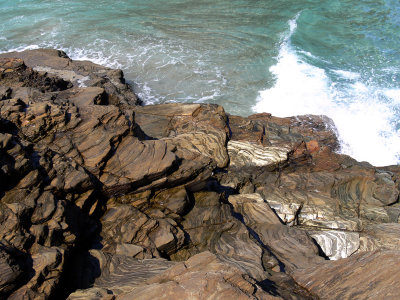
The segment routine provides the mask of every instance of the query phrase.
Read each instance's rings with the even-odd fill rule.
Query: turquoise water
[[[281,1],[231,0],[210,1],[198,0],[164,0],[112,1],[0,0],[0,52],[47,47],[63,49],[72,59],[87,59],[109,66],[123,69],[127,79],[134,83],[134,90],[146,103],[185,102],[221,103],[229,113],[247,115],[257,112],[269,112],[279,117],[309,113],[329,115],[334,121],[342,144],[342,152],[377,165],[398,164],[400,160],[400,7],[395,0],[333,0],[327,1],[315,0]]]

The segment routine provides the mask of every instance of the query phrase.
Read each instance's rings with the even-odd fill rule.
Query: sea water
[[[204,0],[119,0],[113,1],[95,0],[0,0],[0,52],[40,48],[56,48],[64,50],[71,58],[90,60],[100,64],[123,69],[126,77],[133,85],[134,90],[145,103],[189,102],[222,104],[228,113],[246,116],[258,112],[268,112],[280,117],[303,114],[323,114],[333,119],[341,142],[341,152],[376,165],[400,164],[400,6],[393,0],[225,0],[214,1]]]

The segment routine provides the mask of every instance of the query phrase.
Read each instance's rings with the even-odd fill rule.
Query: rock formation
[[[89,62],[73,61],[62,51],[42,49],[0,54],[0,298],[25,299],[230,299],[398,299],[400,279],[399,252],[400,248],[400,166],[378,167],[335,153],[339,146],[332,121],[325,117],[309,115],[278,119],[266,113],[244,117],[227,115],[221,106],[208,104],[166,104],[143,106],[125,82],[122,71],[109,69]]]

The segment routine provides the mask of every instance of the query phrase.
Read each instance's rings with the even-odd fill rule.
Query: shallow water
[[[278,116],[286,116],[310,113],[327,115],[334,120],[341,140],[342,152],[377,165],[397,164],[400,160],[400,8],[397,2],[389,0],[360,1],[348,0],[251,1],[247,0],[194,1],[186,0],[108,1],[0,0],[0,52],[43,47],[62,48],[72,59],[87,59],[124,70],[127,79],[133,82],[135,91],[146,103],[183,102],[204,102],[222,104],[229,113],[244,115],[266,111]]]

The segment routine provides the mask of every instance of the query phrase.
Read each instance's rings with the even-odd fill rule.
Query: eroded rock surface
[[[108,103],[113,104],[125,103],[133,105],[138,103],[139,100],[126,83],[122,71],[108,68],[98,65],[88,61],[72,61],[63,51],[51,49],[40,49],[21,52],[13,52],[1,54],[0,58],[16,58],[24,61],[25,65],[36,71],[71,83],[76,87],[100,87],[105,89]]]
[[[0,55],[0,298],[25,299],[193,299],[364,299],[373,295],[374,299],[398,299],[400,295],[395,287],[400,276],[398,264],[400,206],[399,202],[400,166],[375,167],[335,153],[339,146],[332,121],[325,117],[308,115],[279,119],[266,113],[243,117],[227,115],[221,106],[208,104],[166,104],[143,106],[125,82],[122,71],[109,69],[89,62],[72,61],[63,51],[41,49]]]
[[[347,299],[367,299],[371,298],[382,299],[398,299],[400,293],[397,288],[400,281],[400,277],[398,272],[400,261],[399,251],[377,251],[357,254],[349,258],[323,264],[309,269],[299,270],[295,272],[294,277],[296,281],[319,296],[322,299],[330,299],[334,298]]]

